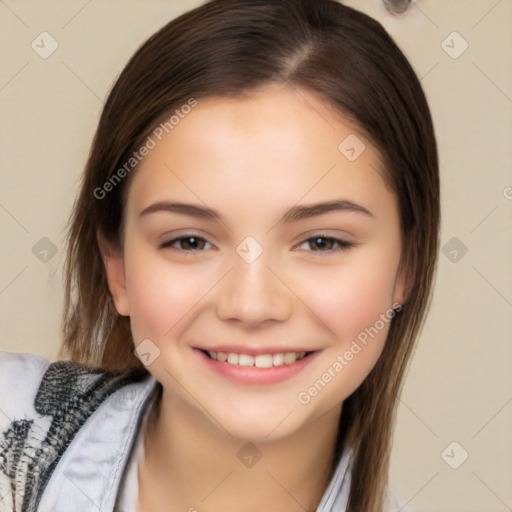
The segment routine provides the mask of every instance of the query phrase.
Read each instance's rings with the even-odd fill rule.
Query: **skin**
[[[244,512],[267,510],[314,511],[327,487],[342,401],[358,387],[376,363],[385,344],[389,323],[307,404],[299,403],[297,396],[320,378],[366,327],[373,326],[384,312],[404,301],[405,282],[399,270],[401,238],[397,200],[382,178],[380,154],[370,141],[323,101],[306,91],[275,84],[245,98],[204,98],[144,159],[134,174],[127,198],[124,248],[119,253],[100,240],[110,288],[118,313],[129,316],[135,345],[148,338],[161,353],[147,368],[164,385],[159,420],[145,440],[145,456],[139,467],[139,506],[141,511],[174,510],[209,512],[239,510],[242,502]],[[223,343],[320,351],[298,375],[278,384],[254,385],[235,383],[209,370],[193,349]],[[342,198],[367,208],[372,216],[353,211],[334,211],[288,223],[279,220],[294,205],[308,205]],[[165,211],[140,216],[145,208],[160,201],[180,201],[214,209],[222,215],[223,222]],[[349,161],[337,148],[349,134],[355,134],[367,147],[355,161]],[[235,250],[246,236],[254,237],[264,252],[249,264]],[[249,442],[257,446],[263,458],[250,469],[243,466],[235,454]],[[318,236],[337,238],[354,244],[346,249],[327,238],[316,243]],[[185,236],[201,237],[200,241],[187,238],[163,249],[160,244]]]

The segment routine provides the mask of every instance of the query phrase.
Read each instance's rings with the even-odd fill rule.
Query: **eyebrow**
[[[366,208],[349,200],[339,199],[315,204],[295,206],[289,209],[281,218],[277,223],[290,223],[317,216],[334,211],[351,212],[358,213],[370,218],[375,218],[374,214]],[[149,206],[139,213],[139,217],[153,213],[160,212],[165,212],[176,213],[209,220],[224,222],[221,214],[215,210],[208,207],[187,203],[160,201]]]

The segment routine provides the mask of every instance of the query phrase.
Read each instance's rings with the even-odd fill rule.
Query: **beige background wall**
[[[510,0],[420,1],[404,16],[395,18],[386,13],[378,0],[353,0],[346,3],[373,16],[385,26],[409,58],[422,81],[433,112],[440,150],[443,213],[442,246],[434,300],[402,397],[392,462],[392,477],[399,495],[419,512],[503,512],[512,510],[512,371],[512,30],[512,4]],[[1,130],[0,213],[0,350],[36,353],[54,360],[59,346],[59,326],[62,297],[61,271],[65,225],[102,105],[108,89],[134,50],[154,31],[176,15],[202,2],[194,1],[79,0],[35,2],[24,0],[1,0],[0,5],[0,35],[3,55],[0,73]],[[52,48],[47,35],[43,46],[38,36],[46,30],[59,45],[55,52],[44,60],[31,46],[33,40],[39,54]]]

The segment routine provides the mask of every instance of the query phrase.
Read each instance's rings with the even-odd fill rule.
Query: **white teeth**
[[[270,354],[263,354],[255,356],[247,354],[229,353],[221,352],[207,351],[210,357],[210,358],[233,365],[248,367],[268,368],[286,365],[290,365],[301,359],[305,356],[306,352],[293,352]]]
[[[241,366],[247,366],[249,367],[254,366],[255,360],[254,356],[244,354],[240,354],[239,357],[238,364]]]
[[[229,353],[227,359],[227,361],[229,364],[238,365],[239,359],[239,355],[235,353]]]
[[[285,353],[284,358],[284,363],[290,365],[288,364],[292,364],[296,361],[297,357],[297,354],[295,353]]]
[[[273,356],[269,354],[265,354],[267,355],[257,355],[255,358],[255,366],[259,368],[269,368],[273,366]]]
[[[273,366],[282,366],[284,363],[284,355],[283,353],[273,354]]]

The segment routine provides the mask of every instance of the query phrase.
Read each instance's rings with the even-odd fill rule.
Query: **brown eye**
[[[341,250],[345,249],[350,248],[353,244],[349,242],[331,237],[319,236],[314,237],[310,238],[304,242],[310,246],[314,252],[329,252]]]
[[[193,251],[202,251],[208,242],[203,238],[195,236],[184,236],[186,237],[181,237],[171,240],[160,245],[160,249],[169,248],[176,248],[179,250],[190,252]],[[177,242],[180,246],[178,247],[174,247]]]

